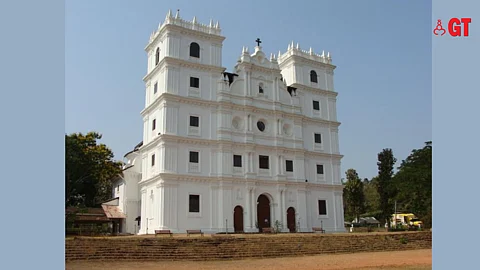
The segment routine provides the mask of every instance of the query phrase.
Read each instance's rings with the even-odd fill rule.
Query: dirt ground
[[[76,262],[66,263],[66,270],[110,270],[134,270],[138,269],[147,270],[154,270],[173,269],[177,270],[198,269],[206,270],[215,269],[227,269],[231,270],[246,269],[279,270],[302,269],[309,270],[320,269],[325,270],[350,269],[373,270],[385,269],[398,270],[423,270],[432,269],[432,249],[424,250],[363,253],[313,256],[266,259],[249,259],[233,261],[181,262]]]

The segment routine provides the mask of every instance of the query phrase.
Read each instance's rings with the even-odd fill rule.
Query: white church
[[[345,232],[340,166],[342,156],[339,152],[338,127],[336,112],[336,95],[333,82],[334,67],[329,53],[315,54],[312,49],[303,50],[292,42],[286,51],[268,55],[262,51],[261,42],[258,38],[252,51],[244,46],[231,73],[222,66],[222,44],[225,39],[218,23],[201,24],[194,17],[192,21],[182,19],[178,11],[175,16],[169,11],[164,21],[152,35],[145,49],[148,55],[148,69],[145,78],[145,107],[141,113],[143,120],[143,141],[125,155],[126,163],[122,176],[114,184],[113,195],[126,217],[120,225],[120,232],[136,234],[153,234],[155,230],[169,230],[174,233],[184,233],[188,230],[201,230],[205,233],[234,232],[258,232],[267,227],[280,227],[282,232],[311,232],[315,226],[328,232]]]

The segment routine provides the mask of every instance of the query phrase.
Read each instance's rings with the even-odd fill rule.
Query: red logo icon
[[[433,32],[435,35],[439,35],[439,31],[440,32],[443,32],[440,35],[443,36],[446,32],[447,31],[443,28],[441,20],[439,20],[437,21],[437,25],[434,29]]]
[[[471,22],[471,18],[453,18],[449,20],[448,24],[448,33],[453,37],[455,37],[462,36],[462,23],[463,25],[463,35],[465,37],[469,36],[469,25]],[[433,31],[434,35],[439,36],[437,35],[443,36],[447,31],[447,30],[443,29],[442,22],[439,18],[439,20],[437,20],[437,24]]]

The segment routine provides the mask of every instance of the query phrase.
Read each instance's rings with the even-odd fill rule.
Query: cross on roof
[[[260,46],[260,42],[261,44],[262,42],[258,37],[255,41],[257,44],[257,46]]]

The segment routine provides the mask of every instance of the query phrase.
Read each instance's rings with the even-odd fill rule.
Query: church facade
[[[338,129],[339,125],[336,114],[336,96],[333,81],[334,66],[329,53],[316,54],[311,50],[301,50],[298,44],[289,44],[286,51],[268,55],[263,52],[259,38],[253,50],[243,47],[233,71],[228,73],[222,65],[222,48],[224,39],[218,23],[203,24],[182,19],[178,13],[174,15],[170,12],[152,35],[145,49],[148,55],[148,68],[145,78],[145,107],[141,113],[143,120],[143,141],[127,154],[124,174],[114,185],[114,197],[119,197],[119,208],[127,215],[121,228],[125,232],[139,234],[152,234],[155,230],[166,229],[179,234],[191,229],[207,233],[230,232],[257,232],[266,227],[278,228],[284,232],[311,232],[313,227],[321,227],[328,232],[345,232],[340,164],[342,156],[339,151]]]

